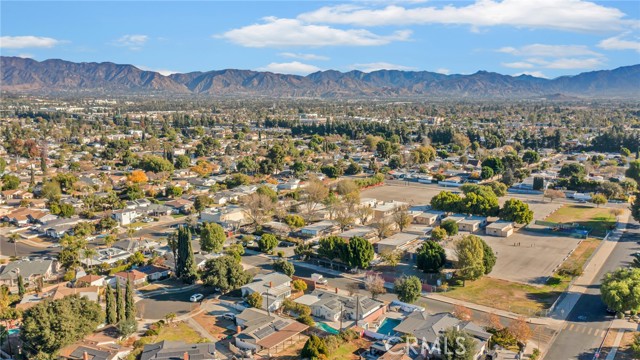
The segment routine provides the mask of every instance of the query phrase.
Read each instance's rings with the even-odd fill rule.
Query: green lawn
[[[360,348],[359,346],[353,342],[345,342],[328,356],[328,360],[338,360],[353,359],[354,357],[353,353]]]
[[[604,237],[606,233],[615,223],[615,215],[612,214],[608,208],[599,208],[583,205],[565,205],[546,218],[545,221],[567,224],[571,224],[576,223],[589,228],[592,230],[591,235],[598,237]]]

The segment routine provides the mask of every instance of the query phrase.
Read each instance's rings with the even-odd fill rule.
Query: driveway
[[[136,303],[138,315],[146,319],[152,319],[156,320],[164,318],[167,313],[174,313],[178,316],[185,315],[199,308],[200,303],[193,303],[189,301],[190,296],[196,293],[204,294],[205,297],[213,293],[214,289],[211,287],[200,286],[194,289],[186,291],[163,293],[144,298]]]

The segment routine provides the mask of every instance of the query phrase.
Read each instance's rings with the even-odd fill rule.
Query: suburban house
[[[260,309],[248,308],[240,314],[236,316],[237,328],[237,332],[234,336],[236,346],[241,349],[246,350],[250,350],[260,355],[272,356],[285,349],[294,343],[300,341],[302,332],[306,330],[309,326],[291,319],[286,319]],[[148,360],[143,357],[142,360]]]
[[[143,351],[140,356],[140,360],[171,360],[175,359],[184,360],[215,360],[219,358],[216,355],[215,343],[203,343],[189,344],[182,342],[165,340],[157,343],[144,345]]]
[[[448,221],[453,221],[457,224],[458,224],[466,218],[464,215],[457,214],[453,214],[442,219],[441,222],[442,223]]]
[[[372,227],[366,226],[358,226],[353,228],[352,228],[341,233],[337,235],[337,236],[342,238],[348,240],[354,237],[360,237],[371,242],[377,238],[377,234],[376,230]]]
[[[214,222],[219,224],[225,228],[236,228],[245,224],[246,222],[246,213],[243,207],[237,206],[228,206],[221,209],[219,208],[212,208],[206,209],[200,213],[200,222]]]
[[[445,216],[445,212],[441,211],[431,210],[426,210],[416,214],[413,219],[413,222],[417,224],[430,225],[434,225],[439,221]]]
[[[277,310],[285,299],[291,296],[291,285],[292,279],[286,275],[277,272],[273,272],[268,274],[260,276],[254,279],[254,281],[246,285],[241,288],[242,296],[245,297],[255,292],[260,293],[263,297],[263,301],[262,308],[271,311]]]
[[[403,249],[412,243],[418,240],[422,236],[417,234],[404,232],[400,232],[393,235],[382,240],[378,242],[374,245],[377,249],[377,253],[391,252]]]
[[[96,253],[93,257],[89,258],[84,258],[80,261],[84,264],[90,266],[98,266],[102,264],[102,263],[113,264],[120,260],[125,260],[130,257],[133,253],[116,248],[111,248],[101,249],[97,249]]]
[[[471,216],[464,219],[458,223],[459,229],[460,231],[475,232],[486,226],[487,222],[487,218],[479,216]]]
[[[338,224],[334,221],[328,220],[323,220],[306,226],[301,228],[300,231],[301,234],[308,237],[314,237],[331,235],[339,230]]]
[[[459,320],[449,313],[440,313],[431,315],[426,312],[419,312],[415,311],[408,316],[393,329],[400,335],[408,335],[427,343],[426,348],[423,344],[422,348],[428,353],[421,354],[424,356],[429,355],[428,350],[433,348],[434,343],[439,342],[444,332],[447,330],[455,327],[473,337],[476,344],[475,352],[473,359],[479,359],[488,349],[488,344],[491,334],[487,332],[480,326],[472,322]],[[437,356],[440,354],[429,354]]]
[[[500,237],[508,237],[512,235],[514,230],[513,223],[508,221],[499,220],[490,224],[485,227],[485,231],[487,235],[495,236]]]
[[[92,275],[90,274],[77,278],[75,282],[75,287],[100,286],[103,286],[105,282],[105,277],[100,275]]]
[[[151,265],[147,265],[138,268],[136,270],[146,275],[148,281],[155,281],[169,277],[171,274],[171,269],[167,267],[163,266]]]
[[[117,210],[113,212],[111,216],[115,220],[121,225],[123,226],[128,225],[134,222],[136,218],[137,218],[141,215],[135,210],[129,209],[124,209],[120,210]]]
[[[56,277],[57,271],[57,263],[53,260],[35,260],[31,261],[27,260],[20,260],[6,264],[0,273],[0,284],[9,286],[10,287],[17,286],[18,275],[21,275],[26,286],[34,281],[41,276],[45,282]]]
[[[326,291],[317,290],[309,294],[304,295],[294,301],[301,304],[308,305],[311,309],[311,314],[316,317],[331,321],[339,321],[341,312],[345,319],[362,321],[372,316],[377,318],[376,314],[386,312],[385,304],[381,301],[363,296],[355,297],[350,297]]]
[[[190,200],[180,198],[165,203],[164,205],[168,207],[172,208],[174,213],[189,214],[193,210],[194,202]]]
[[[126,286],[129,279],[134,287],[142,285],[147,281],[147,274],[144,273],[135,269],[133,270],[119,272],[115,274],[115,279],[119,282],[121,286]]]
[[[380,220],[384,218],[388,217],[392,215],[396,212],[398,208],[402,208],[408,205],[408,204],[404,202],[394,201],[388,202],[379,202],[372,208],[373,212],[373,218],[376,220]]]
[[[131,352],[132,348],[119,344],[120,334],[116,326],[106,326],[99,330],[87,336],[83,339],[70,345],[66,346],[59,351],[58,356],[59,359],[74,360],[115,360],[124,359]]]

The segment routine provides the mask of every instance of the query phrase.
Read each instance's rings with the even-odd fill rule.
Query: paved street
[[[558,335],[549,352],[545,355],[545,359],[552,360],[563,360],[567,359],[576,360],[592,360],[613,317],[606,313],[605,307],[600,298],[600,293],[599,289],[601,280],[605,273],[612,271],[622,266],[627,266],[632,260],[631,253],[640,250],[640,246],[636,243],[640,240],[640,224],[631,220],[626,232],[621,238],[595,278],[594,282],[580,298],[568,316],[563,331]]]

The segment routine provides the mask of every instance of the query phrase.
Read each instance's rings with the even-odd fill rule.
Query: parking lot
[[[200,304],[196,302],[191,302],[190,298],[193,294],[200,293],[207,296],[213,293],[214,288],[201,286],[188,291],[172,292],[167,292],[158,294],[148,297],[142,299],[136,303],[137,311],[140,316],[146,319],[151,319],[155,320],[162,319],[169,313],[174,313],[178,316],[184,315],[198,308]]]

